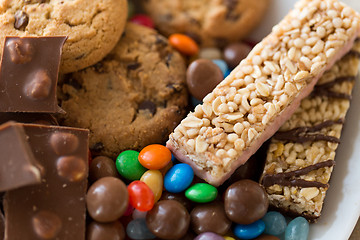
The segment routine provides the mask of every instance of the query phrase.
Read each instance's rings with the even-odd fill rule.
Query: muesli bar
[[[360,28],[359,19],[359,14],[339,1],[333,0],[301,0],[278,25],[274,26],[272,32],[258,44],[254,48],[250,53],[231,73],[228,77],[203,99],[203,104],[196,107],[178,126],[170,136],[167,145],[178,159],[191,165],[197,175],[215,186],[222,184],[240,165],[244,164],[259,147],[278,130],[281,125],[289,118],[299,105],[301,100],[309,94],[320,77],[327,70],[351,48]]]
[[[270,204],[281,211],[296,215],[302,215],[310,221],[315,221],[321,214],[324,199],[329,186],[329,181],[335,162],[335,152],[340,142],[340,137],[346,113],[350,104],[351,92],[354,85],[360,61],[360,41],[357,41],[352,50],[333,66],[330,70],[326,72],[315,87],[313,93],[302,101],[301,105],[293,115],[271,139],[264,170],[260,181],[268,193]]]

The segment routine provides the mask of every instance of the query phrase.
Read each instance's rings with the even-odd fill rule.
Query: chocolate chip
[[[170,83],[166,85],[166,87],[172,89],[174,93],[178,93],[182,91],[184,88],[182,84],[174,83]]]
[[[155,44],[160,45],[165,45],[165,47],[168,43],[167,44],[167,40],[166,38],[162,36],[157,34],[156,37]]]
[[[102,142],[98,142],[94,144],[91,148],[91,150],[96,151],[94,152],[98,152],[104,149],[104,146]]]
[[[34,53],[34,49],[32,45],[25,39],[18,38],[20,39],[14,39],[8,40],[6,44],[6,48],[9,50],[11,61],[15,63],[16,64],[23,64],[27,63],[31,61]]]
[[[65,157],[60,157],[57,161],[57,172],[59,176],[63,177],[69,181],[72,182],[80,181],[86,177],[87,169],[87,168],[86,164],[84,160],[78,157],[72,156],[63,156]]]
[[[81,82],[80,84],[76,79],[75,79],[68,77],[69,78],[65,78],[64,83],[65,84],[70,85],[76,89],[77,90],[83,89],[82,88]]]
[[[15,29],[24,31],[27,25],[28,25],[29,19],[28,15],[23,11],[21,10],[19,10],[15,13],[14,18],[15,16],[15,21],[14,25]]]
[[[166,57],[166,61],[165,62],[168,68],[170,66],[170,62],[172,58],[173,54],[174,53],[169,53]]]
[[[48,211],[40,211],[33,217],[32,222],[33,227],[35,232],[40,238],[45,239],[51,239],[55,238],[61,229],[62,225],[62,223],[60,219],[55,213]]]
[[[141,64],[137,62],[133,62],[135,63],[131,63],[127,65],[127,69],[130,70],[135,70],[141,66]]]
[[[93,66],[96,72],[99,73],[104,73],[105,71],[104,66],[102,62],[99,62],[94,65]]]
[[[49,95],[51,91],[51,86],[52,82],[50,78],[46,72],[42,70],[37,71],[34,76],[29,83],[25,85],[25,89],[24,89],[26,96],[37,100],[41,100],[46,99]]]
[[[147,100],[143,101],[143,102],[139,104],[138,109],[139,110],[148,110],[153,114],[151,115],[155,115],[157,108],[156,104],[151,101]]]
[[[77,149],[79,145],[79,141],[78,137],[73,134],[69,133],[61,132],[56,132],[51,135],[49,143],[52,147],[52,148],[57,155],[68,155],[73,153]]]

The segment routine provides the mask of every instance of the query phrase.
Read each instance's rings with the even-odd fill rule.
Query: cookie
[[[185,82],[186,67],[181,55],[171,48],[166,39],[152,29],[129,23],[126,27],[124,34],[117,45],[104,60],[86,69],[67,75],[59,86],[59,96],[61,106],[67,113],[62,121],[65,125],[90,129],[90,148],[94,153],[114,157],[124,150],[131,149],[139,150],[147,145],[154,143],[163,143],[167,139],[169,134],[180,121],[184,115],[187,104],[187,93]]]
[[[65,1],[61,0],[12,0],[12,1],[0,1],[0,46],[2,47],[6,36],[43,36],[64,35],[68,37],[63,49],[62,61],[60,71],[66,73],[76,71],[92,65],[99,61],[109,53],[118,41],[124,29],[127,13],[127,0],[94,0],[90,1],[84,0]]]
[[[142,6],[147,13],[152,17],[156,26],[162,34],[169,35],[175,33],[185,33],[192,37],[204,47],[216,46],[223,47],[230,42],[235,42],[245,37],[261,20],[269,4],[269,0],[199,0],[195,1],[191,0],[142,0]]]

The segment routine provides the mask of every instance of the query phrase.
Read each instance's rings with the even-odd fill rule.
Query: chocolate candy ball
[[[217,86],[223,79],[223,74],[220,68],[214,63],[210,60],[206,59],[198,59],[190,64],[187,70],[187,82],[188,88],[192,96],[199,100],[201,100]]]
[[[105,177],[96,181],[89,189],[86,196],[87,208],[90,215],[93,219],[99,222],[111,222],[116,220],[122,216],[126,210],[128,205],[128,193],[127,189],[125,185],[120,179],[112,177]]]
[[[179,202],[180,203],[190,212],[194,205],[190,200],[185,197],[184,193],[172,193],[165,191],[164,191],[161,196],[160,200],[174,200]]]
[[[111,159],[105,156],[98,156],[93,159],[90,165],[89,170],[89,179],[92,183],[93,182],[101,178],[110,176],[119,178],[119,175],[116,169],[115,162]]]
[[[190,222],[190,216],[186,209],[182,204],[177,201],[171,200],[161,200],[155,204],[153,208],[147,213],[146,220],[147,225],[150,231],[156,236],[163,239],[180,239],[185,236],[188,230]]]
[[[220,235],[225,235],[230,228],[232,223],[227,217],[225,213],[224,206],[222,202],[215,202],[207,204],[201,205],[196,207],[192,210],[190,215],[191,217],[191,226],[195,233],[199,234],[206,232],[212,232],[216,233]]]
[[[244,43],[234,43],[229,45],[225,48],[223,53],[224,59],[228,65],[231,69],[236,67],[240,62],[243,59],[248,55],[251,50],[251,47]]]
[[[267,194],[263,188],[258,183],[251,180],[245,179],[236,182],[229,186],[225,192],[224,197],[224,201],[225,211],[228,218],[234,222],[241,224],[250,224],[262,218],[266,214],[268,207],[269,203],[268,199]]]
[[[87,227],[87,234],[86,239],[89,240],[124,240],[125,238],[125,231],[123,225],[118,221],[113,222],[109,223],[99,223],[94,221],[90,223]]]

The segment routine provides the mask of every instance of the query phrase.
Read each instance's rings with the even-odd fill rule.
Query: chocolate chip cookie
[[[0,46],[3,47],[5,36],[46,36],[61,35],[69,36],[63,48],[62,61],[60,71],[66,73],[79,70],[94,64],[99,61],[109,53],[118,41],[124,29],[127,13],[127,0],[74,0],[70,1],[58,0],[15,0],[9,1],[0,1]]]
[[[151,16],[160,32],[166,35],[174,33],[185,33],[192,37],[203,46],[215,46],[222,47],[230,42],[234,42],[246,36],[260,21],[269,4],[269,0],[179,0],[142,0],[142,6],[146,12]]]
[[[154,143],[163,143],[167,139],[169,134],[180,121],[184,115],[187,104],[187,92],[185,82],[186,67],[183,57],[169,46],[166,38],[149,28],[129,23],[126,27],[122,37],[116,46],[104,60],[86,69],[65,76],[59,85],[59,95],[61,107],[67,112],[61,122],[66,125],[90,129],[90,147],[93,153],[116,157],[121,151],[129,149],[139,150],[145,146]]]

